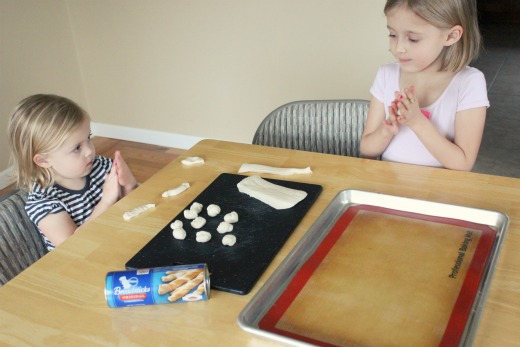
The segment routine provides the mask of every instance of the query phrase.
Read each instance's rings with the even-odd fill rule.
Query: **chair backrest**
[[[21,190],[14,190],[4,196],[0,197],[0,286],[4,284],[46,254],[47,250],[43,239],[35,225],[32,223],[26,214],[24,206],[27,198],[27,193]]]
[[[359,157],[360,153],[359,147],[370,102],[366,100],[316,100],[314,101],[296,101],[281,106],[269,114],[258,127],[253,139],[253,144],[341,155]]]

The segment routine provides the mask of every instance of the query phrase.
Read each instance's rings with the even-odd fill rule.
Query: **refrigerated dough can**
[[[209,300],[210,294],[210,284],[209,273],[206,264],[194,264],[192,265],[186,265],[133,270],[117,271],[107,273],[105,284],[105,297],[109,306],[114,308],[121,307],[163,304]]]

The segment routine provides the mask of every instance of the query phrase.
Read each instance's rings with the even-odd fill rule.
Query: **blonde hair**
[[[459,71],[477,57],[480,49],[481,37],[478,25],[477,7],[475,0],[387,0],[384,10],[385,15],[392,9],[405,5],[418,16],[438,28],[445,29],[449,29],[456,25],[460,25],[463,29],[462,38],[451,46],[445,47],[441,55],[441,71],[448,71],[457,72]]]
[[[54,185],[54,179],[51,170],[36,165],[33,160],[35,155],[49,153],[58,148],[68,137],[74,131],[87,119],[90,119],[87,113],[75,103],[67,98],[54,95],[38,94],[25,98],[18,104],[10,118],[8,129],[8,139],[11,150],[11,162],[15,169],[14,175],[18,187],[31,192],[34,183],[38,183],[43,187],[48,187]]]

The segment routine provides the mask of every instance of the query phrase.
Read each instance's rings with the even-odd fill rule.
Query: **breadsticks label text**
[[[206,300],[209,298],[209,274],[205,264],[197,264],[193,265],[121,271],[109,272],[106,277],[105,291],[105,295],[107,302],[110,307],[120,307],[135,306]]]

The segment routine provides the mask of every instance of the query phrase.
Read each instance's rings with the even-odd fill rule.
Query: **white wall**
[[[0,0],[0,149],[0,188],[6,185],[6,170],[8,166],[7,135],[8,118],[12,110],[21,99],[29,95],[37,93],[53,93],[65,95],[84,105],[85,101],[84,87],[79,74],[79,66],[71,30],[68,13],[62,0],[43,1],[35,0]]]
[[[303,99],[369,98],[368,90],[379,65],[392,59],[387,52],[386,23],[382,10],[386,0],[187,0],[0,0],[1,29],[0,44],[0,89],[1,125],[5,128],[7,115],[19,99],[34,92],[55,92],[73,98],[87,109],[95,122],[102,125],[117,126],[204,138],[213,138],[250,143],[257,125],[272,110],[283,103]],[[0,156],[0,171],[7,166],[5,155]]]

